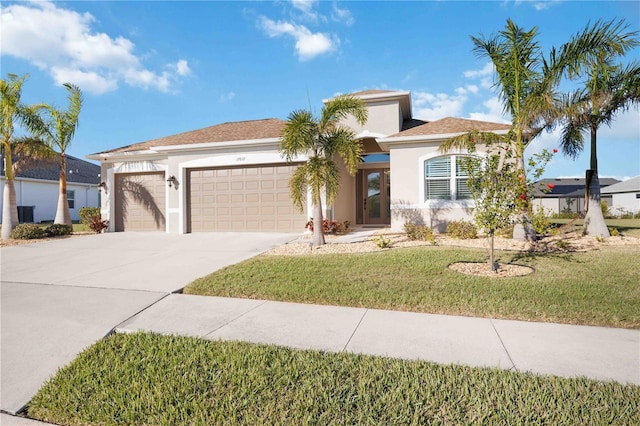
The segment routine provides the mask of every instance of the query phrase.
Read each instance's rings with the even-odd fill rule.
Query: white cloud
[[[485,89],[489,89],[494,85],[492,80],[494,72],[494,68],[492,62],[487,62],[484,67],[478,70],[468,70],[463,73],[464,77],[475,80],[480,78],[480,86]]]
[[[135,44],[124,37],[113,38],[107,34],[95,32],[92,28],[95,19],[90,13],[81,13],[60,7],[51,2],[46,1],[24,4],[14,4],[1,10],[2,54],[24,59],[50,74],[56,83],[71,82],[81,87],[84,91],[99,94],[115,90],[121,81],[133,86],[137,86],[169,92],[179,77],[183,77],[191,73],[186,60],[180,60],[175,64],[166,65],[169,71],[155,72],[147,69],[142,65],[140,57],[134,54]]]
[[[266,33],[270,37],[278,37],[286,34],[295,40],[295,47],[296,53],[301,61],[309,60],[314,58],[319,55],[333,51],[339,42],[338,38],[322,33],[312,33],[309,29],[302,25],[281,21],[274,21],[263,16],[260,19],[260,26]]]
[[[352,26],[355,21],[349,9],[342,9],[334,2],[332,7],[332,11],[331,18],[336,22],[341,22],[348,26]]]
[[[220,96],[219,99],[220,102],[226,102],[231,100],[235,98],[236,94],[232,91],[229,92]]]
[[[426,92],[415,92],[412,94],[414,107],[414,114],[415,118],[431,121],[451,116],[455,117],[460,115],[467,100],[466,91],[462,88],[458,88],[455,95],[450,95],[442,93],[434,94]]]
[[[480,112],[472,112],[468,114],[468,118],[475,120],[492,122],[503,123],[510,123],[509,119],[503,115],[502,111],[503,107],[498,97],[493,97],[482,103],[486,107],[486,111]]]
[[[318,3],[318,0],[292,0],[291,4],[301,15],[297,17],[310,22],[317,22],[321,18],[326,19],[323,17],[321,17],[318,13],[313,10],[314,6]]]
[[[598,131],[598,138],[601,139],[621,140],[640,141],[640,110],[637,108],[616,115],[610,127],[605,125],[601,126]]]

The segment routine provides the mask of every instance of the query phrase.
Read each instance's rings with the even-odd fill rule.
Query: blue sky
[[[559,46],[589,23],[599,19],[625,18],[633,30],[640,30],[640,2],[544,1],[430,2],[297,1],[221,2],[131,2],[127,1],[19,2],[2,1],[1,75],[30,73],[22,94],[26,103],[47,102],[66,107],[66,93],[61,84],[68,81],[80,85],[85,96],[80,125],[69,153],[82,159],[87,154],[225,122],[274,117],[285,119],[292,110],[310,107],[318,112],[323,100],[334,95],[369,89],[396,89],[412,91],[414,117],[429,120],[450,116],[495,121],[504,121],[487,59],[474,57],[470,35],[491,35],[503,29],[508,17],[527,30],[537,25],[541,47]],[[618,116],[611,129],[603,128],[599,134],[599,176],[625,178],[640,175],[640,115],[637,109]],[[547,168],[546,177],[583,176],[588,164],[588,151],[574,161],[557,154]],[[557,148],[558,134],[544,134],[528,148],[528,154],[542,148]],[[640,58],[640,49],[635,49],[627,60]]]

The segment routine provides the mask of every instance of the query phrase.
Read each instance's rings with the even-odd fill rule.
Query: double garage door
[[[290,198],[289,181],[296,166],[286,165],[272,165],[255,167],[194,169],[187,172],[186,193],[187,205],[186,210],[187,232],[232,231],[261,231],[302,232],[306,221],[306,214],[301,213],[294,208]],[[115,231],[164,231],[166,227],[165,213],[167,184],[163,173],[116,174],[115,213]]]
[[[188,175],[188,232],[225,231],[261,231],[302,232],[306,221],[306,215],[295,209],[290,198],[289,181],[296,166],[286,165],[268,165],[270,166],[206,169],[189,170]]]

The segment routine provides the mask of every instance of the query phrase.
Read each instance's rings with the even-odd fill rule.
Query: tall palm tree
[[[18,76],[13,74],[8,74],[7,80],[0,79],[0,108],[1,112],[0,127],[2,138],[2,144],[1,149],[4,160],[5,182],[3,194],[2,227],[1,239],[9,239],[12,231],[18,223],[15,187],[14,179],[18,172],[28,167],[30,162],[33,167],[33,161],[50,156],[50,151],[39,140],[25,137],[15,138],[15,125],[20,124],[29,132],[38,133],[38,118],[34,108],[21,102],[22,87],[29,75]],[[17,155],[18,161],[14,161],[14,154]]]
[[[45,104],[41,104],[36,107],[41,114],[42,119],[38,136],[53,150],[58,153],[60,166],[59,185],[59,195],[57,209],[54,223],[61,224],[71,225],[71,219],[68,205],[67,192],[66,167],[66,159],[65,154],[70,145],[78,125],[80,112],[82,105],[82,94],[79,87],[69,83],[65,83],[64,85],[68,92],[68,106],[66,110],[60,110],[50,105]]]
[[[488,39],[481,35],[477,37],[471,37],[474,47],[473,52],[480,57],[489,57],[495,69],[496,79],[495,85],[503,105],[503,112],[511,116],[512,126],[510,134],[516,155],[517,168],[525,175],[524,152],[529,143],[546,128],[550,128],[554,121],[554,110],[558,96],[555,91],[559,80],[557,69],[560,65],[556,60],[555,51],[551,52],[548,62],[542,55],[540,46],[536,39],[538,33],[536,26],[527,31],[516,25],[512,20],[508,19],[505,29]],[[526,201],[526,182],[522,180],[521,197],[524,201],[518,222],[514,228],[514,238],[532,240],[536,237],[530,218],[529,207]],[[463,148],[467,141],[461,137],[458,148]],[[457,147],[454,139],[449,145]]]
[[[599,21],[592,25],[587,25],[582,33],[575,35],[570,42],[563,46],[563,54],[574,59],[568,63],[568,73],[570,78],[585,77],[584,86],[565,96],[563,104],[563,112],[565,119],[561,139],[561,144],[564,154],[574,158],[584,149],[584,133],[588,131],[590,135],[590,168],[586,173],[585,191],[587,213],[585,217],[584,234],[593,236],[606,237],[610,235],[602,214],[597,159],[597,131],[604,124],[610,126],[616,114],[640,103],[640,64],[636,61],[624,66],[614,63],[617,59],[633,48],[639,45],[638,31],[627,31],[628,26],[622,20],[605,22]],[[594,39],[605,40],[599,47],[580,55],[575,54],[576,49]]]
[[[319,117],[315,117],[310,110],[296,110],[291,113],[283,131],[279,150],[289,162],[300,156],[306,156],[308,160],[296,169],[290,181],[291,196],[295,206],[302,212],[308,189],[310,190],[314,209],[314,231],[313,244],[317,246],[325,244],[322,223],[323,219],[321,194],[324,188],[327,203],[332,204],[337,194],[339,186],[339,168],[335,160],[337,155],[342,158],[348,172],[354,175],[362,158],[362,144],[356,140],[353,131],[341,125],[341,121],[352,115],[363,126],[367,120],[367,108],[362,100],[353,96],[343,95],[330,100],[325,104]]]

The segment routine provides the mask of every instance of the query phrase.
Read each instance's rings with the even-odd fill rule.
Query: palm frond
[[[306,154],[313,150],[315,145],[315,137],[318,133],[317,124],[311,112],[307,110],[296,110],[290,114],[283,130],[280,143],[280,151],[285,157],[287,161],[291,161],[296,156]]]
[[[337,126],[339,122],[345,119],[349,116],[353,116],[360,125],[364,125],[367,121],[368,113],[366,106],[362,100],[353,96],[347,95],[340,95],[327,102],[323,108],[319,122],[319,126],[322,132],[332,131]]]
[[[353,175],[357,172],[358,166],[361,162],[364,149],[362,143],[355,139],[355,135],[353,131],[344,127],[339,127],[323,136],[323,145],[325,148],[325,155],[331,158],[337,154],[342,158],[349,174]]]
[[[476,130],[471,130],[469,132],[449,138],[442,143],[439,148],[439,152],[443,153],[447,153],[454,150],[466,151],[471,152],[475,152],[478,145],[491,145],[501,143],[510,140],[510,137],[506,137],[492,132],[483,132]]]

